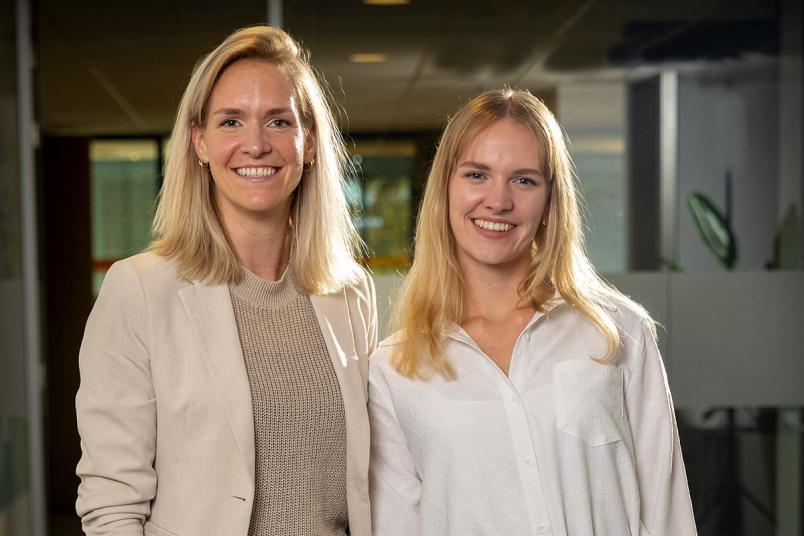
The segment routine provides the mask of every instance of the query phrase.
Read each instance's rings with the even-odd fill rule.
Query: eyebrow
[[[460,163],[458,167],[466,167],[487,171],[491,170],[489,166],[478,162],[470,161],[467,161]],[[543,176],[544,175],[543,171],[537,169],[529,168],[520,168],[513,171],[512,174],[516,174],[537,175]]]
[[[237,108],[220,108],[216,110],[210,115],[242,115],[242,110]],[[291,112],[291,109],[287,107],[281,107],[277,108],[273,108],[267,111],[266,115],[276,115]]]
[[[513,174],[537,175],[543,175],[543,172],[541,170],[530,168],[520,168],[513,171]]]
[[[482,170],[486,171],[490,170],[490,167],[484,164],[478,162],[470,161],[466,161],[461,163],[460,163],[458,167],[468,167]]]

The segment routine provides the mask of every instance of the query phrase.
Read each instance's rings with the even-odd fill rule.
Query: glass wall
[[[374,140],[366,138],[354,143],[352,157],[358,176],[350,184],[350,198],[356,211],[359,230],[367,247],[366,261],[375,273],[388,273],[406,269],[409,264],[413,207],[412,200],[416,146],[412,140]]]
[[[608,82],[578,82],[559,85],[556,92],[557,104],[557,115],[570,141],[570,150],[575,166],[583,202],[584,228],[588,254],[598,270],[607,273],[624,272],[627,268],[627,198],[627,184],[625,172],[625,135],[626,127],[624,82],[620,79]]]
[[[26,407],[23,326],[22,254],[19,151],[17,99],[15,11],[13,2],[2,2],[0,6],[0,63],[3,67],[3,75],[0,80],[0,365],[3,369],[0,373],[0,536],[30,534],[29,514],[28,451],[28,420]]]
[[[105,139],[93,140],[90,145],[91,177],[93,291],[97,295],[105,273],[113,262],[137,253],[146,248],[150,241],[150,233],[159,183],[161,140],[152,139]]]

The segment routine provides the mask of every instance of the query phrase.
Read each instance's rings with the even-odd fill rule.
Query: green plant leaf
[[[700,235],[706,245],[724,267],[729,270],[733,269],[737,259],[737,249],[735,236],[723,213],[704,195],[696,191],[688,195],[687,201]]]

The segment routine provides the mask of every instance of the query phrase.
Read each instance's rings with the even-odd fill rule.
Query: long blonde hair
[[[608,350],[602,361],[616,355],[621,343],[618,328],[604,309],[604,305],[623,296],[598,276],[585,252],[573,168],[562,130],[552,113],[541,101],[526,91],[503,89],[486,92],[463,106],[449,122],[440,141],[427,182],[416,228],[414,261],[402,289],[395,314],[399,343],[395,348],[392,360],[397,371],[404,376],[426,378],[434,373],[454,379],[454,371],[442,349],[443,339],[462,317],[463,275],[457,260],[455,241],[448,220],[448,183],[461,154],[482,131],[503,118],[510,118],[526,126],[533,132],[544,156],[544,175],[552,184],[549,202],[545,217],[546,226],[540,226],[533,240],[533,255],[528,273],[518,287],[522,302],[540,310],[558,293],[592,322],[606,339]]]
[[[349,168],[345,149],[325,94],[303,51],[291,37],[281,30],[266,26],[253,26],[233,33],[197,64],[181,100],[168,149],[163,185],[153,225],[154,241],[150,247],[156,253],[176,261],[180,272],[185,278],[216,284],[238,282],[242,275],[240,265],[218,216],[215,204],[214,183],[208,169],[199,165],[191,137],[193,122],[201,128],[206,124],[209,98],[216,82],[227,67],[240,59],[258,59],[275,65],[286,73],[298,99],[304,128],[316,146],[314,166],[305,172],[294,195],[291,209],[290,262],[299,281],[310,294],[324,294],[337,291],[356,280],[359,269],[353,258],[360,241],[350,217],[343,187],[345,173]]]

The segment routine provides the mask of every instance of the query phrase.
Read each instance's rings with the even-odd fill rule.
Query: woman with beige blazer
[[[109,270],[87,326],[80,354],[81,384],[76,400],[81,446],[77,508],[86,534],[133,535],[370,535],[368,488],[369,429],[366,408],[366,359],[377,343],[373,282],[352,259],[358,239],[350,219],[342,187],[345,152],[324,95],[302,51],[286,33],[269,27],[251,27],[234,33],[196,66],[181,102],[171,139],[161,197],[154,223],[155,241],[149,251],[117,263]]]

